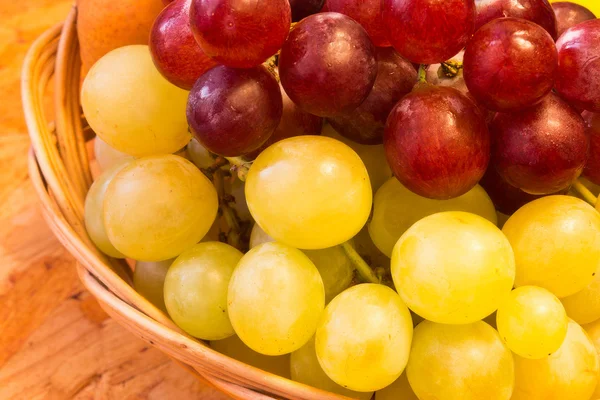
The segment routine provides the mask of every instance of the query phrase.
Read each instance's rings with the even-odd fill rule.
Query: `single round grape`
[[[297,22],[307,17],[307,16],[321,12],[326,2],[325,0],[289,0],[291,8],[292,16],[292,21]]]
[[[570,0],[569,2],[571,3],[578,4],[587,8],[588,9],[597,16],[600,16],[600,3],[599,3],[595,0]],[[551,2],[555,2],[555,0],[551,0]]]
[[[167,313],[167,311],[164,300],[164,283],[167,272],[174,260],[173,259],[156,262],[152,262],[136,261],[133,277],[133,285],[135,290],[163,312]]]
[[[553,9],[547,0],[520,0],[516,1],[510,0],[475,0],[476,11],[475,30],[476,31],[483,26],[492,20],[505,17],[521,18],[532,22],[542,27],[551,35],[553,39],[557,39],[557,21]]]
[[[192,161],[198,168],[209,168],[214,164],[215,160],[211,154],[196,138],[192,138],[187,147],[187,153],[191,162]]]
[[[591,206],[582,200],[567,196],[547,196],[529,203],[518,210],[504,225],[503,230],[514,250],[516,263],[516,275],[515,286],[533,285],[547,289],[560,298],[572,295],[582,290],[591,283],[600,262],[600,214]]]
[[[395,381],[403,371],[407,363],[411,344],[413,327],[410,312],[396,293],[387,286],[376,284],[360,284],[340,293],[327,307],[320,321],[316,334],[316,352],[320,365],[328,376],[339,385],[354,391],[367,392],[382,389]]]
[[[246,197],[251,214],[264,231],[276,240],[301,249],[317,249],[331,247],[338,245],[350,239],[359,232],[366,222],[371,211],[372,194],[367,171],[359,156],[351,149],[342,143],[330,138],[319,136],[299,136],[278,142],[263,151],[250,168],[246,182]]]
[[[387,47],[391,46],[383,26],[383,22],[381,12],[381,0],[327,0],[328,11],[332,12],[336,12],[347,15],[362,25],[369,35],[374,45],[378,47]]]
[[[583,175],[595,184],[600,184],[600,114],[585,111],[582,115],[587,126],[586,132],[588,137],[589,137],[590,143],[588,158],[586,165],[583,172]]]
[[[600,354],[600,319],[590,324],[583,326],[583,327],[589,338],[595,346],[597,354]],[[599,383],[596,387],[591,399],[596,399],[600,398],[600,377],[599,379]]]
[[[106,171],[111,168],[126,161],[134,160],[134,157],[115,149],[111,147],[104,141],[98,136],[94,139],[94,153],[96,161],[99,167],[102,172]]]
[[[464,212],[451,211],[431,215],[420,220],[405,232],[393,249],[391,265],[394,284],[399,294],[410,309],[430,321],[447,324],[468,324],[482,319],[495,311],[509,295],[515,278],[515,262],[513,252],[508,241],[494,224],[480,216]]]
[[[475,6],[473,0],[448,0],[444,1],[432,0],[383,0],[381,7],[384,28],[393,47],[403,56],[415,63],[424,64],[433,64],[445,61],[460,51],[466,44],[474,30]]]
[[[232,157],[240,156],[255,150],[265,143],[278,126],[282,115],[282,99],[280,90],[275,78],[263,65],[249,69],[239,69],[223,66],[219,66],[210,70],[199,78],[190,92],[187,108],[187,118],[192,132],[200,142],[210,151],[223,156]]]
[[[415,328],[412,348],[406,372],[410,385],[419,399],[456,400],[510,400],[514,385],[514,369],[513,356],[496,331],[486,323],[479,321],[465,325],[447,325],[424,321]]]
[[[231,278],[228,295],[228,310],[231,321],[236,333],[245,344],[255,351],[267,355],[280,355],[292,352],[303,346],[314,334],[325,303],[325,295],[323,283],[318,271],[308,257],[298,250],[280,243],[265,243],[250,250],[238,264]]]
[[[412,389],[409,383],[405,372],[392,384],[376,392],[375,400],[419,400]]]
[[[204,53],[218,62],[227,66],[238,68],[249,68],[257,66],[279,50],[288,36],[291,22],[291,11],[289,2],[285,0],[257,0],[250,2],[243,0],[191,0],[190,15],[190,25],[195,38]]]
[[[522,286],[512,291],[509,297],[498,309],[496,318],[498,332],[512,351],[522,357],[532,359],[538,359],[546,357],[559,349],[565,339],[567,332],[568,320],[566,312],[559,299],[550,292],[545,289],[533,286]]]
[[[355,399],[363,400],[367,400],[371,399],[373,392],[356,392],[345,388],[337,384],[329,378],[320,365],[316,353],[314,337],[301,348],[293,352],[290,359],[290,367],[292,380],[323,390]]]
[[[470,93],[489,110],[508,112],[527,108],[541,101],[552,89],[557,69],[557,54],[553,39],[544,29],[530,21],[514,18],[501,18],[490,22],[477,31],[467,45],[464,57],[464,79]]]
[[[377,66],[374,47],[367,33],[356,21],[342,14],[329,12],[312,15],[299,22],[291,32],[288,39],[282,48],[279,59],[279,72],[282,85],[293,102],[306,112],[323,117],[330,117],[353,111],[366,99],[374,84],[377,73]]]
[[[160,261],[175,257],[201,240],[209,230],[217,214],[218,202],[216,191],[211,182],[190,162],[179,156],[167,155],[141,158],[130,163],[118,172],[107,188],[104,204],[103,218],[108,237],[115,247],[127,257],[143,261]]]
[[[598,270],[595,275],[593,281],[586,287],[582,290],[572,295],[562,298],[561,300],[569,318],[582,325],[587,324],[600,319],[600,270]]]
[[[135,156],[142,156],[174,153],[184,147],[190,140],[185,113],[188,92],[168,82],[158,71],[153,63],[148,46],[144,45],[132,45],[116,49],[103,56],[90,70],[84,80],[81,93],[81,104],[88,123],[95,133],[110,146],[117,150]]]
[[[559,37],[568,29],[576,25],[585,21],[595,19],[596,17],[593,13],[584,6],[566,1],[564,2],[556,2],[551,5],[553,9],[556,17],[558,34],[557,37]]]
[[[515,387],[511,400],[575,400],[590,399],[596,387],[600,370],[599,360],[594,345],[583,329],[573,321],[569,321],[567,335],[559,350],[547,357],[537,360],[527,359],[514,355],[515,369]]]

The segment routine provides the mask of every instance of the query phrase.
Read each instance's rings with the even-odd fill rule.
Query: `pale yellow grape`
[[[173,155],[143,157],[122,168],[108,186],[104,204],[104,222],[109,240],[121,252],[130,258],[145,261],[157,261],[173,258],[200,241],[210,229],[217,214],[218,202],[216,191],[211,182],[189,160]]]
[[[374,243],[386,256],[391,257],[394,246],[398,240],[414,223],[427,216],[444,211],[461,211],[470,212],[482,216],[497,225],[497,216],[495,208],[491,200],[483,188],[477,185],[464,195],[448,200],[437,200],[425,198],[413,193],[399,182],[396,178],[391,178],[377,191],[374,200],[373,216],[368,226],[370,235]]]
[[[582,200],[568,196],[549,196],[535,200],[522,207],[508,220],[503,229],[514,250],[517,268],[515,286],[532,285],[546,288],[560,298],[572,295],[582,290],[591,283],[600,263],[600,214],[591,206]]]
[[[321,249],[338,245],[350,239],[358,233],[367,221],[371,210],[372,194],[367,171],[359,156],[348,146],[334,139],[318,136],[300,136],[283,140],[270,146],[259,155],[250,168],[246,182],[246,197],[251,214],[264,231],[277,241],[302,249]]]
[[[82,107],[88,123],[95,133],[114,149],[135,156],[142,156],[174,153],[187,145],[191,137],[188,131],[186,116],[186,108],[188,92],[170,83],[158,72],[153,63],[148,46],[144,45],[132,45],[116,49],[108,53],[95,63],[86,76],[82,86],[81,97]]]
[[[316,351],[319,362],[326,374],[337,384],[354,391],[367,392],[379,390],[393,383],[403,371],[407,363],[411,344],[413,328],[410,313],[396,292],[386,286],[378,284],[360,284],[346,290],[333,299],[323,314],[316,333]]]
[[[268,356],[255,352],[243,343],[238,336],[235,335],[225,339],[210,342],[210,347],[219,352],[232,358],[260,369],[289,379],[290,377],[290,354],[278,356]]]
[[[513,252],[508,241],[495,225],[482,217],[471,213],[453,211],[434,214],[423,219],[413,225],[400,239],[394,248],[392,256],[392,276],[396,289],[409,308],[426,319],[435,322],[450,324],[465,324],[481,320],[496,310],[507,297],[512,289],[515,275],[515,264]]]
[[[419,400],[410,386],[407,378],[406,373],[403,373],[395,382],[388,386],[376,392],[375,396],[375,400]]]
[[[558,351],[547,357],[537,360],[526,359],[515,355],[515,388],[511,400],[589,400],[596,387],[600,369],[598,355],[593,343],[582,328],[575,321],[570,321],[566,338]]]
[[[215,159],[207,149],[196,139],[192,138],[187,146],[187,152],[190,159],[198,168],[207,168],[211,166],[215,163]]]
[[[165,261],[151,262],[137,261],[133,275],[133,282],[135,290],[158,308],[167,313],[167,310],[164,301],[164,283],[167,272],[174,259],[170,259]]]
[[[595,322],[588,324],[583,327],[590,339],[594,345],[597,353],[600,358],[600,320],[595,321]],[[600,368],[599,371],[599,379],[595,389],[594,393],[591,398],[591,400],[595,400],[600,399]]]
[[[533,359],[538,359],[546,357],[557,350],[562,345],[567,333],[568,320],[566,312],[559,299],[546,289],[533,286],[523,286],[512,291],[508,299],[499,307],[496,317],[498,332],[512,351],[522,357]]]
[[[243,255],[240,251],[227,244],[216,242],[203,242],[182,253],[173,263],[166,274],[164,285],[164,298],[166,307],[170,316],[177,325],[192,336],[207,340],[218,340],[232,336],[234,332],[227,310],[227,295],[229,283],[233,271]]]
[[[126,161],[132,160],[135,158],[128,154],[122,152],[111,147],[99,137],[96,137],[94,141],[94,148],[95,158],[101,171],[105,171],[113,167]]]
[[[361,400],[367,400],[371,399],[373,392],[356,392],[345,388],[337,384],[328,377],[321,367],[317,358],[315,347],[315,340],[313,336],[310,341],[301,348],[295,351],[291,355],[290,364],[291,376],[292,380],[320,389],[342,395],[348,397]]]
[[[406,372],[411,387],[420,400],[510,400],[514,385],[514,367],[512,354],[492,327],[481,321],[464,325],[447,325],[424,321],[415,328],[412,348]]]
[[[582,325],[590,323],[600,319],[600,268],[594,277],[592,282],[584,289],[570,296],[565,297],[561,299],[563,305],[569,318]]]
[[[249,244],[249,248],[251,249],[261,244],[276,241],[266,233],[258,224],[254,224],[251,232]]]
[[[236,333],[245,344],[255,351],[267,355],[279,355],[289,353],[303,346],[314,334],[325,303],[325,294],[322,280],[317,269],[310,259],[299,250],[280,243],[265,243],[252,249],[241,259],[231,278],[228,293],[228,309],[230,318]]]

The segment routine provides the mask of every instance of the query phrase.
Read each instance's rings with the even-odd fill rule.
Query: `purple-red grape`
[[[433,64],[443,62],[458,53],[465,45],[472,33],[474,28],[475,9],[473,0],[382,0],[382,12],[384,28],[392,45],[400,54],[414,63],[427,64]]]
[[[492,162],[499,174],[510,184],[528,193],[542,195],[554,193],[569,187],[582,172],[587,158],[589,142],[585,129],[584,121],[580,114],[559,97],[551,93],[538,105],[520,112],[510,113],[498,113],[490,125],[492,140]]]
[[[249,68],[259,65],[279,50],[288,36],[291,22],[291,10],[288,0],[191,0],[190,15],[190,24],[195,38],[204,52],[218,62],[227,66],[239,68]]]
[[[327,4],[330,12],[338,12],[349,16],[361,24],[365,29],[376,47],[389,47],[391,45],[385,33],[381,13],[381,0],[328,0]]]
[[[377,74],[377,66],[374,46],[364,28],[350,17],[337,13],[329,12],[312,15],[299,22],[291,32],[281,51],[279,59],[279,72],[282,84],[287,94],[300,108],[309,113],[324,117],[330,117],[350,112],[356,108],[365,100],[372,88]]]
[[[292,20],[293,22],[297,22],[301,20],[310,15],[321,12],[326,0],[289,0],[290,6],[291,6]]]
[[[541,101],[552,89],[557,69],[557,53],[553,39],[544,29],[532,22],[523,19],[509,18],[494,19],[477,31],[467,45],[464,57],[464,79],[471,94],[488,109],[505,112],[527,108]]]
[[[600,186],[600,114],[593,113],[586,111],[582,114],[587,126],[587,133],[590,140],[590,146],[589,155],[583,174],[587,178],[592,182]]]
[[[595,19],[596,17],[592,12],[585,7],[576,3],[566,2],[557,2],[552,4],[552,7],[555,13],[557,24],[558,38],[568,29],[584,21]]]
[[[475,0],[476,11],[475,30],[477,30],[487,23],[498,18],[508,17],[526,19],[539,25],[547,31],[555,41],[557,38],[557,24],[554,12],[548,0]]]
[[[556,82],[556,88],[560,95],[573,105],[579,109],[595,112],[600,112],[600,19],[594,19],[579,24],[565,31],[556,44],[558,51],[558,72]]]
[[[397,104],[388,117],[384,137],[384,144],[388,162],[396,178],[409,189],[415,193],[425,197],[437,199],[447,199],[459,196],[467,192],[476,185],[486,171],[490,156],[490,137],[483,115],[472,101],[459,91],[453,88],[420,84]]]
[[[327,119],[338,133],[356,142],[363,144],[382,144],[385,124],[388,116],[393,107],[401,98],[412,90],[417,80],[417,72],[411,63],[399,55],[393,48],[377,48],[377,57],[378,71],[374,86],[366,100],[356,109],[348,114]]]
[[[187,108],[187,118],[190,129],[199,141],[211,152],[228,157],[240,156],[252,152],[265,143],[275,130],[279,123],[282,115],[282,98],[279,86],[273,75],[264,67],[260,66],[249,69],[239,69],[223,66],[217,66],[200,77],[190,92]]]

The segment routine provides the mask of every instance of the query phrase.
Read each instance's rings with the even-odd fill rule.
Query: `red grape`
[[[326,0],[289,0],[291,8],[292,17],[292,21],[295,22],[299,21],[312,14],[319,13],[324,6]]]
[[[557,2],[552,4],[552,7],[556,16],[558,37],[560,37],[564,31],[582,22],[596,18],[596,16],[589,10],[585,7],[581,5],[569,2]]]
[[[527,20],[512,18],[501,18],[490,22],[477,31],[466,47],[464,59],[464,79],[471,94],[487,108],[496,111],[510,111],[522,109],[533,105],[542,100],[547,93],[552,89],[557,68],[557,53],[554,42],[548,33],[538,25]]]
[[[600,19],[594,19],[579,24],[567,30],[559,39],[556,44],[558,51],[558,71],[556,83],[556,88],[560,95],[577,108],[594,112],[600,112]]]
[[[154,64],[164,77],[172,83],[186,90],[190,90],[197,79],[209,69],[218,64],[203,53],[193,36],[189,24],[189,15],[190,0],[176,0],[168,5],[157,17],[151,31],[149,45]]]
[[[473,31],[475,11],[473,0],[382,0],[382,9],[383,23],[392,46],[403,56],[415,63],[428,64],[440,63],[455,55],[463,48]]]
[[[329,117],[347,113],[355,109],[365,100],[372,88],[377,74],[377,66],[374,47],[367,33],[362,26],[347,16],[337,13],[330,12],[311,15],[297,24],[290,34],[280,53],[279,62],[279,72],[282,84],[289,97],[304,111],[318,116]]]
[[[382,47],[387,47],[391,45],[384,32],[381,11],[381,0],[328,0],[328,7],[329,11],[342,13],[349,16],[361,24],[365,29],[371,38],[375,46]]]
[[[540,104],[520,112],[512,113],[498,113],[490,126],[492,141],[492,162],[501,176],[510,184],[528,193],[541,195],[553,193],[567,188],[582,173],[587,157],[589,140],[586,134],[583,118],[561,98],[554,94],[548,94]]]
[[[377,57],[378,71],[374,86],[366,100],[356,109],[348,114],[327,119],[335,130],[342,135],[361,144],[379,144],[383,142],[383,132],[388,115],[398,100],[411,91],[417,79],[417,73],[412,64],[403,58],[393,49],[389,48],[377,48]]]
[[[224,66],[217,66],[200,77],[190,92],[187,108],[188,123],[193,134],[211,152],[228,157],[241,156],[257,149],[270,137],[279,123],[282,113],[282,99],[280,89],[274,76],[264,67],[260,66],[249,69],[236,69]]]
[[[587,131],[590,141],[590,146],[589,157],[584,170],[583,175],[595,184],[600,185],[600,114],[597,114],[586,111],[582,115],[587,125]]]
[[[490,21],[498,18],[507,17],[526,19],[539,25],[547,31],[551,35],[553,39],[557,39],[557,26],[555,14],[548,0],[475,0],[476,11],[475,30],[477,30]]]
[[[427,84],[418,84],[412,92],[399,101],[388,117],[384,137],[384,144],[388,162],[397,179],[409,189],[422,196],[437,199],[447,199],[459,196],[467,192],[476,185],[483,175],[488,165],[490,154],[490,138],[483,115],[472,101],[459,91],[453,88],[435,86]]]
[[[192,0],[190,11],[190,24],[196,40],[205,53],[220,63],[231,67],[242,68],[250,68],[258,65],[277,52],[287,38],[291,22],[291,10],[288,0]]]

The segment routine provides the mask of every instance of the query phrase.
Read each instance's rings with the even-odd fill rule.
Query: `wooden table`
[[[43,31],[65,18],[72,2],[68,0],[31,0],[9,1],[1,0],[0,5],[0,139],[0,399],[179,399],[224,400],[225,396],[198,382],[157,350],[146,345],[108,317],[78,281],[74,266],[75,261],[54,237],[42,218],[34,191],[27,174],[26,158],[29,142],[20,102],[20,68],[29,45]]]

